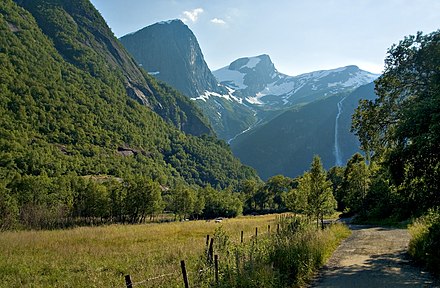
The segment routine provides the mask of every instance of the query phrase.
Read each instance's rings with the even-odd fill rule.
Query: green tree
[[[6,188],[6,183],[0,182],[0,231],[14,228],[18,222],[19,211],[17,201],[11,194],[10,189]]]
[[[265,189],[266,189],[269,195],[268,203],[270,210],[275,210],[282,211],[286,209],[285,203],[283,201],[284,196],[291,188],[291,179],[282,175],[277,175],[268,179],[265,185]]]
[[[297,179],[297,186],[289,191],[284,197],[284,202],[288,210],[295,213],[307,213],[308,201],[308,195],[310,188],[310,174],[311,173],[307,172]]]
[[[347,178],[347,193],[343,202],[347,203],[347,207],[353,212],[359,212],[365,216],[366,210],[366,204],[367,194],[369,190],[370,184],[370,176],[369,169],[365,162],[364,161],[360,162],[354,163],[351,169],[348,173]]]
[[[440,206],[440,187],[439,182],[440,168],[440,124],[440,29],[430,34],[424,35],[420,32],[415,36],[409,36],[390,48],[385,63],[385,69],[383,74],[376,82],[376,93],[379,97],[373,101],[362,101],[353,116],[352,130],[358,135],[363,150],[372,156],[372,160],[377,161],[389,169],[390,175],[402,198],[406,213],[419,213],[431,207]]]
[[[203,193],[203,189],[199,188],[197,191],[196,198],[196,200],[194,204],[194,214],[196,217],[197,218],[203,215],[204,209],[205,209],[206,201],[205,197]]]
[[[343,176],[341,186],[337,194],[337,201],[341,201],[341,204],[339,204],[343,209],[342,211],[348,210],[347,207],[350,206],[347,202],[348,198],[349,199],[350,181],[349,176],[352,172],[355,166],[361,162],[365,162],[365,158],[359,153],[355,153],[347,162],[346,166],[343,172]]]
[[[343,199],[344,195],[342,188],[344,178],[344,174],[345,170],[344,167],[335,166],[331,168],[330,168],[327,173],[327,179],[331,181],[332,185],[332,192],[336,200],[338,205],[337,208],[338,211],[343,211],[345,207],[343,203]]]
[[[249,213],[254,212],[257,210],[257,203],[255,197],[255,196],[261,185],[260,183],[253,179],[249,179],[242,181],[240,189],[240,191],[244,197],[244,207],[245,213]]]
[[[331,215],[335,210],[337,203],[332,193],[331,182],[327,178],[326,172],[323,167],[319,156],[315,156],[313,159],[310,170],[306,177],[300,182],[298,188],[301,192],[306,194],[307,204],[305,208],[306,214],[315,218],[316,219],[317,227],[319,226],[319,220],[321,220],[321,224],[323,228],[323,219],[325,215]]]
[[[148,205],[146,210],[146,214],[150,216],[150,220],[154,220],[157,214],[163,212],[165,206],[164,202],[162,198],[162,193],[160,185],[156,182],[150,181],[148,183]]]
[[[177,217],[181,220],[185,219],[193,213],[196,199],[196,194],[194,190],[181,184],[180,184],[174,188],[171,193],[172,197],[172,207],[173,211]]]

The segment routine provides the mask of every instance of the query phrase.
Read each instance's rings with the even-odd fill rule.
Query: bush
[[[408,228],[411,235],[411,239],[409,245],[409,254],[418,262],[426,266],[429,270],[438,275],[440,275],[440,209],[429,210],[428,214],[419,218]]]

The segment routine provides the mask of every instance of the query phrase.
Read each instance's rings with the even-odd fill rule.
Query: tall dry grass
[[[225,220],[221,223],[198,221],[137,225],[115,225],[99,227],[81,227],[68,230],[4,232],[0,233],[0,287],[124,287],[124,275],[129,273],[135,283],[158,275],[177,272],[173,275],[147,283],[142,287],[181,287],[180,273],[180,260],[186,260],[189,271],[194,271],[205,248],[206,235],[214,233],[215,229],[221,225],[223,230],[230,236],[231,241],[239,242],[240,236],[240,231],[244,231],[246,242],[255,232],[255,227],[259,227],[259,231],[267,231],[267,224],[275,228],[276,215],[271,215],[251,217],[241,217]]]

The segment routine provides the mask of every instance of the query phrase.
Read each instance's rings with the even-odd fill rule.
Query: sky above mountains
[[[376,73],[382,72],[387,49],[408,35],[413,35],[420,31],[428,33],[440,28],[440,1],[436,0],[307,0],[279,0],[275,1],[249,0],[133,0],[127,1],[115,0],[90,0],[101,13],[114,33],[119,37],[160,21],[179,18],[184,21],[195,34],[199,42],[207,63],[212,71],[224,66],[238,58],[263,54],[269,54],[279,71],[291,75],[351,65],[356,65],[365,70]]]

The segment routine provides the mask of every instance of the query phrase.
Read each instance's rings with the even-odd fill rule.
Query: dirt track
[[[344,241],[331,257],[328,262],[318,274],[311,286],[316,288],[329,287],[371,287],[375,288],[384,287],[440,287],[429,274],[416,267],[412,266],[406,253],[409,240],[409,235],[406,229],[397,229],[376,227],[359,226],[351,225],[352,235]]]

